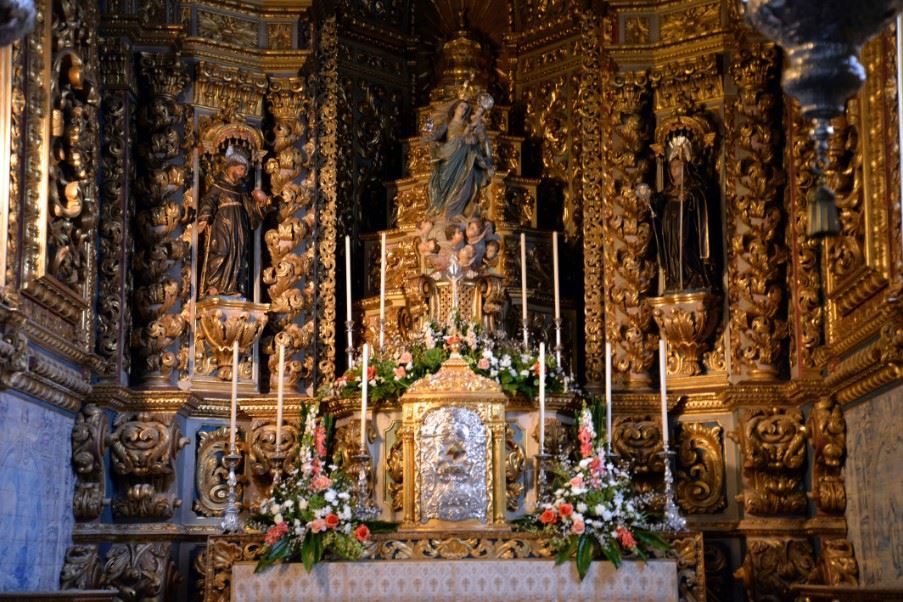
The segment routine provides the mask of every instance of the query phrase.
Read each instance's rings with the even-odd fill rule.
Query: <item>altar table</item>
[[[553,561],[544,559],[508,560],[468,560],[405,560],[320,563],[309,575],[299,563],[276,566],[260,574],[254,574],[254,562],[238,562],[232,568],[232,602],[327,600],[331,602],[425,601],[446,602],[562,601],[651,602],[678,602],[677,564],[672,560],[657,560],[646,562],[625,562],[619,570],[607,562],[593,562],[584,580],[580,581],[573,561],[556,567]]]

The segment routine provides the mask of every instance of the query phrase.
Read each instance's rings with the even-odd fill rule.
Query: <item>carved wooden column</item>
[[[120,39],[104,39],[101,43],[101,64],[103,80],[103,99],[101,105],[103,124],[101,132],[100,229],[97,312],[97,329],[96,352],[104,361],[101,366],[103,380],[118,385],[126,385],[131,367],[131,356],[129,352],[129,338],[131,327],[131,292],[132,273],[128,266],[134,249],[130,224],[135,206],[130,202],[134,167],[132,160],[133,130],[133,118],[136,84],[134,79],[132,47]]]
[[[749,43],[743,45],[732,61],[730,73],[738,88],[738,98],[726,108],[727,151],[725,159],[727,170],[728,291],[730,311],[731,350],[733,378],[741,380],[773,380],[780,371],[787,329],[785,318],[784,267],[787,261],[787,251],[782,238],[784,222],[781,193],[784,177],[779,149],[781,144],[780,93],[778,86],[779,51],[773,44]]]
[[[585,371],[587,386],[592,390],[603,390],[604,384],[605,316],[604,233],[603,201],[604,195],[603,129],[604,111],[603,99],[599,91],[602,87],[602,70],[614,68],[610,63],[603,63],[601,25],[601,18],[592,11],[587,11],[581,17],[580,53],[582,57],[578,95],[580,110],[580,143],[582,151],[580,155],[581,183],[583,198],[583,227],[585,350]]]
[[[623,374],[629,388],[647,388],[652,380],[649,371],[655,360],[657,337],[653,332],[653,312],[645,298],[650,295],[657,273],[657,265],[650,255],[653,236],[648,205],[638,200],[635,190],[638,185],[649,181],[652,163],[648,156],[648,145],[652,134],[647,111],[651,96],[650,83],[646,73],[640,72],[603,73],[604,97],[608,108],[606,133],[603,142],[605,165],[603,181],[604,204],[605,308],[605,332],[613,347],[613,370]]]
[[[137,126],[138,179],[134,196],[136,204],[136,243],[132,271],[135,278],[133,299],[134,317],[132,345],[136,355],[134,373],[139,383],[169,385],[182,359],[174,345],[186,329],[186,320],[181,314],[181,299],[188,294],[186,281],[182,273],[183,259],[188,256],[190,244],[180,238],[185,209],[182,194],[186,178],[183,143],[185,122],[185,107],[176,100],[189,80],[179,55],[145,53],[140,56],[141,79],[146,85],[146,100],[139,110]]]
[[[316,125],[304,81],[299,78],[272,78],[267,96],[268,105],[274,118],[272,156],[265,162],[265,170],[270,176],[270,187],[278,205],[277,226],[265,232],[264,239],[272,264],[262,272],[262,281],[268,288],[271,318],[269,327],[275,334],[264,341],[264,352],[269,354],[270,390],[277,389],[278,367],[278,346],[280,342],[286,345],[286,385],[293,388],[300,379],[310,380],[314,369],[315,315],[314,311],[316,250],[312,234],[316,223],[314,205],[316,195],[312,158]]]

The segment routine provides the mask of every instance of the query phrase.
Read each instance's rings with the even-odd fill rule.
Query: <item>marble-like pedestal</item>
[[[647,562],[625,562],[619,570],[607,562],[593,562],[585,580],[580,581],[573,561],[556,567],[551,560],[530,559],[526,560],[405,560],[320,563],[309,575],[300,563],[275,566],[261,574],[254,574],[254,563],[238,562],[232,568],[232,602],[319,600],[361,602],[391,601],[396,602],[429,600],[434,602],[525,601],[566,600],[570,602],[597,600],[632,602],[678,602],[677,564],[672,560],[658,560]]]

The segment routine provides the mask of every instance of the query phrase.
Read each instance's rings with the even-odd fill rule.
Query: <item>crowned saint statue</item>
[[[249,295],[250,254],[253,247],[252,240],[253,233],[263,219],[268,209],[269,197],[259,188],[248,194],[245,182],[250,166],[250,160],[245,150],[230,146],[226,151],[224,167],[200,201],[197,222],[198,234],[206,233],[203,262],[199,290],[201,296],[239,296],[247,299]]]
[[[658,260],[665,277],[665,292],[708,289],[711,285],[711,259],[709,237],[709,222],[705,183],[699,174],[694,161],[691,139],[681,133],[670,138],[666,145],[664,175],[666,182],[661,192],[652,193],[648,185],[642,184],[636,190],[639,200],[649,203],[652,211],[658,254]]]

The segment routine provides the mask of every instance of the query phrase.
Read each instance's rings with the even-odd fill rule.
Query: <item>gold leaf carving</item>
[[[829,398],[822,398],[815,403],[808,421],[808,431],[813,451],[813,474],[812,495],[820,512],[832,514],[843,514],[846,508],[846,493],[841,469],[846,455],[846,425],[841,407]]]
[[[103,409],[93,404],[86,404],[76,417],[72,433],[72,461],[77,480],[73,500],[73,510],[76,520],[84,521],[98,518],[101,514],[105,492],[104,457],[106,449],[109,426]]]
[[[708,426],[702,423],[683,423],[679,443],[678,464],[680,468],[677,473],[676,499],[679,505],[688,513],[716,513],[722,511],[727,505],[724,483],[725,470],[721,437],[722,429],[719,425]]]
[[[228,488],[227,483],[228,471],[221,460],[226,453],[229,440],[229,430],[224,427],[213,431],[202,431],[198,433],[198,446],[196,455],[195,478],[195,491],[197,498],[193,505],[193,510],[204,517],[221,516],[226,506]],[[236,495],[238,500],[242,499],[243,486],[239,478],[236,488]],[[236,474],[240,474],[239,468]]]
[[[734,576],[742,582],[751,600],[784,600],[793,599],[794,595],[790,587],[794,583],[804,582],[815,565],[811,545],[808,541],[800,539],[766,539],[750,538],[747,544],[747,551],[742,566],[734,572]]]

